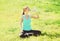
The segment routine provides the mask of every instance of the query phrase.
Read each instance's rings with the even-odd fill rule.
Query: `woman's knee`
[[[41,33],[41,31],[35,31],[34,34],[40,35]]]

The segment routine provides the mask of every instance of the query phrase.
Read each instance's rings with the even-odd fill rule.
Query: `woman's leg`
[[[31,32],[32,32],[34,36],[39,36],[41,33],[41,31],[35,30],[31,30]]]
[[[23,30],[22,35],[20,35],[21,38],[25,38],[29,36],[26,34],[28,32],[24,31]]]
[[[41,31],[36,30],[32,30],[30,31],[23,31],[21,36],[20,34],[21,39],[22,38],[24,38],[34,35],[35,36],[39,36],[41,33]],[[28,35],[27,36],[27,34],[28,34]]]

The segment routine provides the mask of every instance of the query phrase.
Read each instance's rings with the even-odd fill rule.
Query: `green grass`
[[[24,0],[0,0],[0,41],[60,41],[60,0],[26,0],[28,1]],[[37,37],[32,36],[29,38],[22,39],[19,37],[19,33],[21,29],[20,26],[20,24],[19,24],[22,11],[22,10],[24,6],[29,6],[31,9],[36,8],[37,8],[35,13],[33,10],[31,13],[32,14],[39,14],[40,18],[38,19],[32,19],[32,23],[31,23],[33,31],[34,30],[40,30],[42,33],[42,35]]]

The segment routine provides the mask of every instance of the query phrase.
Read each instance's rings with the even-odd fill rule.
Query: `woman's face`
[[[28,14],[29,10],[27,8],[25,11],[25,14]]]

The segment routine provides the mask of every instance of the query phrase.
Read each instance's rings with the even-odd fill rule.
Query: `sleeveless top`
[[[23,15],[23,30],[27,31],[32,30],[31,27],[31,17],[29,15],[27,20],[25,15]]]

